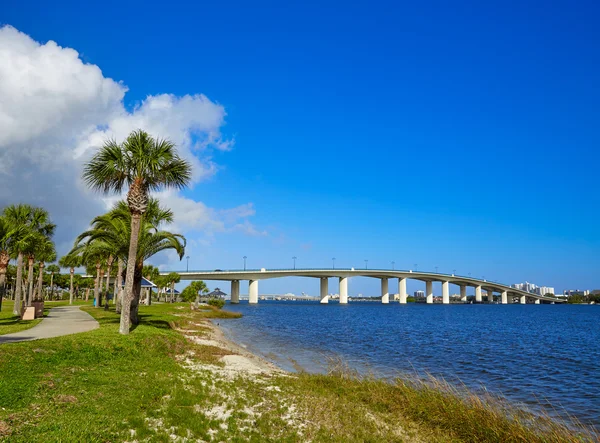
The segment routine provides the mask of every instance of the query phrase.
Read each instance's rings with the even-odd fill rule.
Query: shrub
[[[225,304],[225,301],[221,299],[212,298],[207,301],[207,303],[208,305],[216,307],[217,309],[221,309]]]

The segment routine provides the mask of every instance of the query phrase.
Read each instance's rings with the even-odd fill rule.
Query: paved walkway
[[[0,344],[49,338],[90,331],[99,327],[99,323],[90,315],[86,312],[80,310],[78,306],[61,306],[50,309],[49,314],[37,325],[32,328],[18,332],[4,335],[0,335]]]

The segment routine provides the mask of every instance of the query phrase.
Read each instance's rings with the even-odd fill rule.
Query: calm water
[[[475,391],[484,388],[535,409],[539,406],[561,408],[584,423],[600,428],[600,306],[526,305],[467,305],[383,304],[372,302],[355,302],[345,306],[334,303],[323,305],[312,302],[274,302],[262,301],[257,305],[228,305],[226,309],[242,312],[245,316],[239,320],[219,321],[229,337],[288,370],[301,368],[312,373],[326,370],[328,356],[339,356],[361,371],[372,371],[383,377],[404,373],[433,374],[453,383],[462,382]]]

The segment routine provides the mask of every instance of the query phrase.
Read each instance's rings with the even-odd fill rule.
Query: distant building
[[[535,293],[537,286],[534,284],[527,282],[523,283],[521,283],[513,284],[512,287],[519,290],[528,292],[533,293]]]
[[[580,290],[576,289],[574,290],[566,290],[562,293],[566,296],[575,296],[573,295],[587,296],[591,293],[590,292],[589,290]]]
[[[425,296],[425,292],[421,290],[419,290],[414,292],[414,297],[417,298],[424,298]]]
[[[543,296],[543,295],[550,294],[555,294],[555,288],[551,287],[540,286],[542,287],[536,287],[535,293],[536,293]]]

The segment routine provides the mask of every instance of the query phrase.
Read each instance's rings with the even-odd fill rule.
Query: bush
[[[217,299],[213,298],[207,301],[207,304],[211,306],[218,308],[216,309],[220,309],[225,305],[225,301],[221,299]]]

